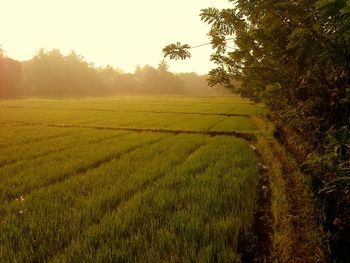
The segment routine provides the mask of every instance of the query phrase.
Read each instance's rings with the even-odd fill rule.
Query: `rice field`
[[[251,116],[264,114],[266,110],[260,105],[256,105],[237,97],[115,97],[111,98],[97,98],[53,100],[33,99],[0,101],[0,262],[241,262],[242,241],[250,235],[256,203],[256,191],[259,181],[258,160],[250,146],[250,141],[223,132],[236,132],[240,134],[254,134],[258,132],[251,120]]]

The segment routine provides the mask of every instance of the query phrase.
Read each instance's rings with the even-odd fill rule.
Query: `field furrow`
[[[237,97],[218,98],[210,97],[120,97],[109,98],[64,99],[60,100],[33,99],[0,101],[0,262],[242,262],[241,245],[250,238],[256,199],[256,192],[259,176],[257,160],[249,144],[256,139],[257,131],[249,116],[253,114],[263,114],[265,110]]]
[[[6,167],[0,170],[0,174],[2,182],[0,189],[1,194],[0,199],[3,202],[7,202],[31,191],[34,189],[43,187],[66,179],[72,176],[84,173],[89,170],[94,169],[105,163],[109,162],[114,159],[119,158],[125,153],[132,151],[149,143],[155,142],[164,137],[160,134],[155,135],[150,134],[136,140],[132,140],[138,136],[132,135],[120,144],[112,139],[108,140],[104,140],[77,148],[72,148],[63,153],[58,153],[21,164],[16,165],[13,167]],[[73,162],[67,163],[66,158],[71,158],[76,156]],[[23,165],[28,168],[23,169]]]
[[[99,225],[93,226],[79,239],[75,241],[60,255],[55,258],[54,262],[109,262],[115,260],[119,262],[131,261],[162,262],[172,258],[175,262],[183,262],[200,261],[206,259],[210,262],[216,258],[221,262],[232,262],[239,261],[240,257],[237,252],[238,242],[245,235],[249,234],[255,202],[255,189],[257,185],[258,171],[256,164],[247,161],[247,157],[254,158],[247,145],[235,139],[227,138],[223,139],[215,138],[180,165],[176,167],[160,181],[146,190],[138,193],[131,199],[124,203],[114,212],[105,216]],[[226,157],[220,157],[222,153]]]
[[[141,148],[134,152],[127,154],[123,159],[115,160],[111,163],[104,165],[98,169],[90,171],[83,177],[74,177],[73,180],[62,182],[34,192],[28,196],[25,196],[25,201],[21,202],[20,200],[12,202],[7,208],[11,208],[6,212],[7,224],[4,226],[18,228],[16,221],[22,221],[21,227],[26,228],[31,227],[30,231],[36,234],[32,239],[42,242],[41,246],[46,246],[46,253],[53,252],[52,248],[59,244],[46,243],[52,238],[52,234],[59,225],[61,230],[67,234],[67,237],[59,236],[57,242],[62,246],[65,240],[67,242],[81,232],[82,227],[99,221],[102,216],[109,211],[113,211],[120,202],[131,196],[133,192],[137,192],[147,187],[147,182],[154,182],[157,178],[165,175],[175,166],[180,163],[194,152],[203,144],[203,140],[189,135],[174,138],[171,137],[155,145],[151,145]],[[28,225],[24,222],[33,218],[42,218],[44,221],[34,225]],[[29,250],[32,245],[31,239],[20,241],[25,243]],[[78,224],[73,224],[76,232],[71,229],[71,224],[67,224],[68,219],[70,223],[79,222]],[[31,207],[38,207],[41,209],[35,209],[33,216],[31,212]],[[47,232],[48,230],[48,235],[44,237],[42,231]],[[180,139],[183,143],[175,144]],[[22,214],[18,211],[26,211]],[[144,155],[144,159],[139,158]],[[132,160],[138,160],[134,163]],[[62,212],[58,213],[57,209]],[[36,227],[40,228],[35,231]],[[40,235],[43,239],[39,239]]]
[[[81,125],[67,124],[59,124],[37,123],[22,122],[16,124],[20,125],[27,126],[27,125],[32,126],[34,125],[48,127],[53,127],[66,129],[75,128],[87,129],[104,130],[125,131],[142,132],[165,133],[178,134],[182,133],[187,134],[193,134],[215,136],[233,136],[242,138],[248,140],[255,140],[255,135],[254,135],[256,131],[249,131],[243,132],[232,130],[221,131],[211,130],[207,130],[207,125],[205,130],[178,129],[148,128],[122,127],[100,126]],[[218,121],[221,122],[222,120]]]
[[[137,111],[140,112],[150,113],[159,114],[173,114],[190,115],[196,115],[213,116],[221,116],[232,117],[236,116],[241,117],[249,117],[250,115],[245,114],[241,114],[223,113],[218,113],[200,112],[190,112],[172,111],[174,112],[168,111]],[[229,110],[232,111],[233,109]]]
[[[6,149],[14,146],[16,147],[33,144],[34,145],[37,143],[50,139],[57,139],[63,137],[69,136],[74,133],[80,131],[74,131],[74,129],[69,131],[59,130],[52,127],[44,130],[40,129],[35,125],[26,125],[25,127],[17,124],[13,122],[7,122],[0,126],[3,133],[0,138],[3,140],[2,145],[2,150],[0,153],[1,156],[4,156]],[[2,128],[4,127],[8,127],[7,129]]]
[[[93,131],[89,130],[75,129],[71,129],[71,133],[62,136],[51,138],[46,139],[39,142],[34,142],[30,144],[20,145],[14,145],[10,146],[5,149],[0,157],[0,169],[8,165],[23,161],[27,161],[32,160],[52,154],[66,151],[68,149],[76,147],[80,147],[80,145],[86,145],[91,143],[100,142],[116,137],[122,136],[128,132],[117,134],[115,132],[111,132],[97,133]]]

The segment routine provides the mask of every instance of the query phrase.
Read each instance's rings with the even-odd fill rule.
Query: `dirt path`
[[[252,116],[252,120],[259,129],[260,132],[254,145],[257,153],[261,160],[266,176],[266,181],[265,185],[270,197],[270,211],[265,211],[263,216],[270,215],[272,220],[266,220],[262,225],[269,233],[270,238],[266,240],[266,247],[270,246],[270,252],[264,257],[256,258],[254,262],[301,262],[305,263],[310,262],[326,262],[323,250],[320,229],[316,222],[314,203],[308,180],[301,172],[296,161],[273,136],[273,126],[265,120]],[[260,227],[262,223],[258,222],[256,227]],[[260,244],[263,253],[264,246]]]

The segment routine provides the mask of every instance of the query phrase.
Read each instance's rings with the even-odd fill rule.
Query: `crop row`
[[[119,203],[144,187],[147,182],[151,182],[169,172],[173,166],[187,158],[197,148],[202,144],[203,138],[188,136],[173,136],[160,142],[136,149],[122,156],[118,159],[114,159],[94,169],[89,170],[80,176],[74,176],[70,179],[35,190],[19,199],[13,201],[5,206],[3,212],[4,218],[1,229],[0,258],[16,258],[22,261],[35,261],[52,256],[69,244],[70,240],[77,236],[88,226],[99,222],[103,215],[114,209]],[[158,134],[159,138],[167,137]],[[28,233],[24,236],[20,233]]]
[[[55,256],[55,262],[191,262],[240,262],[240,255],[238,249],[239,244],[250,232],[255,204],[255,191],[257,183],[258,173],[252,154],[246,144],[236,139],[226,138],[215,138],[194,153],[184,162],[173,169],[155,184],[141,192],[136,193],[133,198],[119,206],[117,210],[105,216],[100,223],[89,228],[84,235],[74,241],[59,255]]]
[[[153,97],[146,98],[140,97],[117,97],[109,99],[105,99],[59,100],[36,100],[32,99],[19,101],[0,101],[0,120],[5,123],[14,122],[27,122],[57,124],[88,125],[100,125],[114,127],[151,128],[189,130],[209,130],[211,129],[227,131],[231,130],[238,131],[248,131],[255,130],[255,126],[250,121],[249,117],[236,117],[224,118],[221,114],[240,114],[247,115],[264,113],[266,110],[260,106],[252,105],[247,101],[236,97],[218,98]]]
[[[255,199],[255,188],[258,173],[253,154],[245,142],[236,138],[209,137],[194,135],[180,135],[164,138],[157,143],[145,145],[108,162],[87,171],[81,175],[34,190],[18,199],[10,202],[2,210],[0,248],[0,257],[6,261],[37,262],[50,260],[75,262],[100,261],[106,262],[112,258],[122,261],[133,260],[138,261],[143,258],[149,261],[155,262],[171,258],[178,262],[197,261],[203,258],[212,259],[216,257],[227,259],[233,256],[238,259],[237,244],[242,235],[249,233]],[[182,253],[185,245],[187,253]]]
[[[247,101],[234,97],[220,98],[148,97],[117,97],[109,99],[51,100],[36,99],[0,101],[0,262],[206,262],[240,262],[240,243],[250,232],[256,200],[256,189],[259,177],[256,158],[246,141],[230,136],[219,136],[211,137],[203,135],[177,134],[89,129],[81,126],[119,127],[205,131],[236,131],[249,132],[257,130],[248,116],[228,116],[223,114],[260,114],[265,110],[252,105]],[[63,124],[71,124],[78,127],[58,127]],[[47,124],[58,125],[50,128]]]
[[[235,109],[235,113],[242,113],[240,109],[253,109],[254,107],[247,101],[237,97],[217,98],[178,97],[147,97],[126,97],[118,96],[120,97],[97,99],[99,98],[75,100],[52,100],[36,99],[0,101],[0,106],[2,109],[9,108],[17,109],[21,108],[46,110],[48,109],[69,110],[74,113],[74,111],[87,111],[87,110],[123,112],[154,111],[189,112],[214,113],[225,113],[230,109],[232,109],[232,105],[236,105]]]
[[[42,127],[34,126],[30,126],[16,125],[12,123],[8,123],[7,125],[0,125],[0,143],[1,147],[0,156],[7,156],[7,151],[6,153],[7,148],[12,147],[20,147],[26,144],[30,144],[35,145],[33,144],[39,143],[48,139],[56,139],[62,136],[63,137],[71,134],[75,132],[73,129],[69,130],[61,130],[54,128],[48,128],[42,129]]]
[[[209,130],[222,131],[251,131],[256,129],[248,117],[237,116],[211,115],[160,113],[145,112],[127,113],[123,114],[112,112],[101,112],[83,111],[76,115],[76,119],[68,119],[65,115],[70,115],[72,111],[49,110],[51,117],[46,119],[39,115],[43,114],[41,110],[35,109],[26,110],[24,109],[6,109],[6,111],[10,112],[7,117],[8,122],[12,121],[38,124],[42,123],[49,124],[91,125],[100,126],[118,127],[139,128],[154,128],[180,130],[190,130],[205,131]],[[220,123],[224,123],[221,125],[216,125]]]
[[[24,160],[27,160],[50,154],[50,152],[58,151],[69,148],[80,142],[82,140],[86,140],[86,138],[92,138],[92,135],[98,137],[94,139],[106,136],[103,132],[100,137],[99,134],[92,134],[90,130],[74,129],[67,130],[57,129],[53,129],[50,127],[40,127],[36,126],[35,135],[36,136],[24,135],[27,139],[26,141],[18,142],[16,140],[12,141],[9,141],[7,145],[3,147],[0,156],[0,168],[7,165]],[[47,135],[50,134],[50,130],[55,132],[49,136]],[[22,126],[22,129],[25,129],[26,127]],[[15,132],[14,128],[11,132]]]
[[[115,136],[111,138],[92,141],[88,143],[74,145],[63,151],[57,151],[47,155],[38,158],[19,161],[11,165],[6,166],[0,169],[0,177],[1,181],[0,188],[0,199],[2,204],[12,199],[29,192],[34,189],[46,186],[57,181],[61,181],[107,162],[112,159],[118,158],[127,152],[151,142],[158,140],[166,136],[161,134],[154,134],[150,133],[141,135],[135,133],[127,134],[124,132],[116,132]],[[119,137],[126,134],[123,138]]]

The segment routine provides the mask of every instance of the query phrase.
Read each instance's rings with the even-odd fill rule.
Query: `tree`
[[[349,91],[350,77],[349,73],[350,53],[349,41],[350,29],[350,4],[344,0],[296,1],[259,1],[253,0],[247,1],[237,0],[232,2],[234,8],[220,10],[213,8],[202,9],[201,19],[211,26],[209,34],[214,52],[210,59],[216,63],[217,67],[209,72],[209,84],[214,85],[220,83],[240,94],[256,101],[263,101],[281,114],[298,123],[298,127],[305,131],[315,130],[315,137],[318,142],[323,133],[333,125],[340,127],[348,124],[349,114]],[[164,48],[164,55],[173,58],[188,58],[190,46],[177,43]],[[233,84],[234,79],[241,81],[242,85],[238,87]],[[293,114],[290,109],[297,109],[297,113]]]
[[[165,60],[162,60],[159,64],[157,70],[159,73],[160,74],[164,74],[170,71],[167,70],[169,70],[169,66]]]
[[[209,34],[214,52],[210,58],[218,67],[209,72],[209,81],[211,85],[222,84],[239,94],[255,101],[263,101],[281,116],[283,121],[298,131],[316,147],[321,146],[318,142],[324,139],[328,130],[333,129],[339,129],[345,126],[349,128],[350,106],[350,2],[343,0],[321,0],[317,1],[307,0],[292,1],[286,0],[247,1],[235,0],[233,4],[233,8],[220,10],[213,8],[202,9],[200,16],[202,20],[211,26]],[[173,58],[188,58],[190,46],[177,43],[164,48],[164,55]],[[241,82],[240,86],[234,85],[233,79]]]
[[[343,202],[350,191],[350,180],[343,180],[350,177],[349,165],[350,153],[350,31],[350,0],[300,0],[296,1],[284,0],[231,0],[232,8],[224,9],[208,8],[201,11],[201,19],[210,25],[209,35],[213,51],[211,59],[218,66],[209,72],[209,84],[214,85],[220,83],[241,95],[256,101],[262,101],[271,108],[282,124],[297,133],[300,139],[308,142],[314,153],[322,156],[314,160],[307,160],[319,169],[309,170],[321,185],[317,185],[321,191],[327,188],[328,195],[322,197],[324,201],[336,200],[329,208],[337,213],[347,213]],[[174,59],[190,58],[190,46],[178,43],[166,46],[163,50],[165,56]],[[337,238],[350,232],[350,224],[347,224],[346,231],[334,233]],[[232,80],[239,80],[242,85],[236,86]],[[345,247],[350,245],[349,238],[344,238],[347,242]],[[344,249],[336,254],[347,253]],[[319,167],[326,167],[322,171]]]
[[[90,64],[84,61],[83,57],[78,55],[73,51],[67,56],[62,55],[58,49],[54,49],[50,51],[46,51],[42,48],[32,59],[24,63],[25,85],[31,95],[42,96],[56,96],[79,95],[94,95],[103,94],[106,90],[100,75],[98,71]]]
[[[0,49],[0,97],[11,97],[21,95],[20,84],[21,84],[22,72],[21,63],[6,56],[4,54],[2,49]]]

